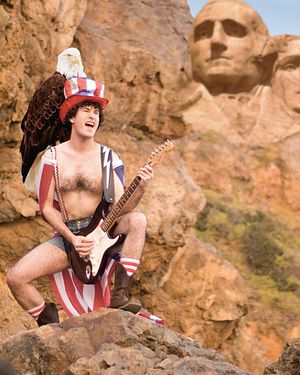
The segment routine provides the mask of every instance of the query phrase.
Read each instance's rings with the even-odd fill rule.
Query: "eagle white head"
[[[58,55],[58,57],[56,69],[59,73],[64,75],[67,79],[69,79],[73,77],[86,77],[86,75],[83,70],[83,66],[82,64],[80,51],[76,48],[68,48]]]

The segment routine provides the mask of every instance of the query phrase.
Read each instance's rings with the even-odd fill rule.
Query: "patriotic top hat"
[[[86,77],[85,78],[81,77],[82,78],[71,78],[65,82],[64,91],[65,100],[60,108],[60,118],[63,123],[66,116],[69,111],[76,105],[82,102],[87,101],[95,102],[100,104],[103,110],[105,109],[108,102],[108,100],[104,98],[104,93],[105,87],[103,83],[97,82],[90,78]]]

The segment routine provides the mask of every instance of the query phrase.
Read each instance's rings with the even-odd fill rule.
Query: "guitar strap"
[[[104,199],[109,203],[114,203],[115,199],[114,182],[113,169],[112,150],[109,148],[103,145],[101,145],[101,155],[102,175],[103,183]]]
[[[52,146],[50,150],[51,150],[52,155],[52,159],[55,160],[54,169],[54,176],[56,191],[58,201],[60,208],[64,221],[65,222],[69,221],[68,215],[66,210],[62,196],[61,191],[59,176],[58,164],[57,157],[57,151],[55,146]]]

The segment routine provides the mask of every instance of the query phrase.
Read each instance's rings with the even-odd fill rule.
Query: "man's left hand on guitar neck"
[[[120,215],[130,212],[137,207],[137,206],[141,200],[144,193],[150,181],[153,179],[154,175],[154,171],[152,166],[148,164],[146,164],[146,165],[140,168],[139,169],[136,175],[141,178],[139,185],[135,192],[132,195],[121,211]]]
[[[143,193],[144,192],[149,182],[153,179],[154,175],[154,171],[151,165],[147,164],[145,166],[140,168],[137,173],[137,177],[138,175],[141,179],[138,190],[139,189],[143,189]]]

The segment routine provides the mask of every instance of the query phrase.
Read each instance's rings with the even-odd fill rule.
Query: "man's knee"
[[[17,267],[13,267],[7,272],[6,279],[7,284],[11,290],[15,290],[20,288],[23,284],[24,286],[24,281],[21,276],[21,275],[16,268]]]
[[[131,214],[130,212],[129,225],[129,230],[139,231],[141,232],[145,232],[147,224],[147,220],[145,215],[143,213],[137,212],[132,212]]]

